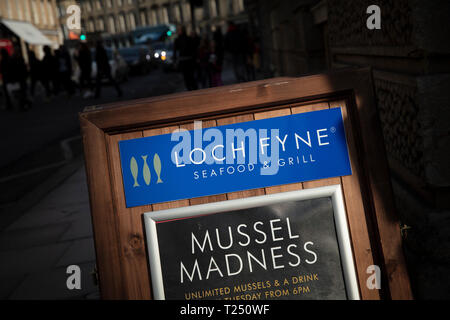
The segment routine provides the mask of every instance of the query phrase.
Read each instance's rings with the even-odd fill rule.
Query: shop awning
[[[33,45],[51,45],[54,43],[48,39],[42,32],[29,22],[17,21],[2,19],[1,22],[3,24],[20,38],[26,42]]]

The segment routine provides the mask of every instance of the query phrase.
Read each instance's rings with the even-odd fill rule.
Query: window
[[[16,13],[16,18],[19,20],[23,20],[23,16],[22,5],[22,0],[18,0],[15,5]]]
[[[187,2],[183,4],[183,14],[184,22],[192,20],[191,19],[191,11],[190,4]]]
[[[181,22],[181,16],[180,5],[177,4],[173,6],[173,15],[176,23],[177,21],[177,23]]]
[[[96,3],[96,8],[97,10],[101,10],[102,8],[100,0],[96,0],[95,5]]]
[[[126,25],[125,18],[124,14],[120,14],[119,17],[119,32],[125,32],[126,30]]]
[[[210,17],[212,17],[213,18],[218,16],[217,5],[216,0],[210,0],[209,3]]]
[[[143,26],[147,25],[146,16],[145,11],[141,11],[140,14],[140,20],[141,26]]]
[[[151,9],[149,12],[149,23],[153,26],[157,25],[158,23],[158,21],[156,9]]]
[[[136,27],[136,19],[134,13],[130,13],[128,14],[129,26],[130,30],[134,30]]]
[[[163,6],[160,10],[161,20],[160,18],[161,23],[163,23],[168,24],[169,22],[168,12],[168,8],[165,6]]]
[[[95,32],[95,26],[94,21],[93,19],[89,19],[88,24],[88,31],[91,32]]]
[[[12,7],[11,7],[12,5],[11,0],[6,0],[5,4],[6,8],[6,15],[8,18],[12,18]]]
[[[111,8],[112,6],[112,0],[106,0],[106,4],[108,8]]]
[[[56,25],[55,24],[55,22],[53,8],[50,2],[47,2],[47,11],[49,19],[49,24],[52,26]]]
[[[25,1],[24,6],[24,8],[25,20],[30,21],[31,21],[31,15],[29,6],[29,2],[27,1]]]
[[[244,0],[234,0],[234,5],[233,3],[234,9],[234,13],[240,13],[244,11],[245,9],[244,4]]]
[[[204,8],[202,7],[196,7],[194,10],[195,19],[198,21],[200,21],[204,19]]]
[[[100,31],[104,31],[104,22],[103,18],[99,18],[97,21],[97,30]]]
[[[123,5],[123,1],[121,0],[117,0],[116,4],[117,2],[117,6],[122,6]]]
[[[37,9],[37,0],[32,0],[31,5],[32,10],[34,18],[34,22],[35,24],[39,24],[39,13]]]
[[[45,5],[44,0],[40,0],[40,10],[42,19],[42,23],[43,25],[47,25],[47,18]]]
[[[116,33],[115,21],[113,17],[111,15],[108,19],[109,25],[109,32],[112,34]]]

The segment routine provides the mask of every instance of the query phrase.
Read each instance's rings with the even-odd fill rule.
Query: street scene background
[[[415,297],[422,299],[450,298],[450,211],[450,157],[449,153],[450,93],[450,55],[448,14],[450,10],[448,1],[439,0],[432,3],[411,0],[379,1],[381,28],[370,28],[367,9],[373,2],[357,0],[80,0],[1,0],[0,5],[0,126],[1,140],[0,179],[0,299],[99,299],[92,226],[78,115],[93,106],[186,91],[196,90],[281,76],[294,77],[348,67],[372,67],[375,93],[401,226],[407,263]],[[68,290],[66,267],[77,264],[82,270],[81,290]]]

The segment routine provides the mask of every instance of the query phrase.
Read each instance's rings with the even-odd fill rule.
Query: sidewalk
[[[85,107],[112,102],[125,101],[170,93],[182,90],[182,80],[181,75],[174,73],[166,73],[159,69],[155,69],[146,75],[131,78],[125,83],[121,84],[123,95],[120,99],[112,86],[107,86],[102,89],[102,95],[100,99],[84,99],[80,94],[69,97],[66,93],[62,93],[48,102],[44,102],[43,89],[37,90],[32,109],[25,112],[2,110],[0,104],[0,129],[2,156],[0,160],[0,223],[0,231],[33,205],[52,188],[48,180],[53,180],[55,185],[60,183],[62,179],[53,179],[69,162],[82,155],[82,145],[78,115]],[[47,192],[41,188],[41,193],[37,194],[34,190],[44,183],[47,184]],[[66,176],[74,171],[66,170]]]
[[[99,291],[92,274],[95,268],[95,254],[87,185],[82,157],[74,157],[62,163],[60,167],[50,168],[46,178],[35,178],[39,183],[31,193],[36,199],[30,200],[23,197],[9,208],[5,207],[0,219],[11,218],[11,223],[5,223],[5,229],[0,228],[0,299],[99,299]],[[78,135],[78,112],[86,105],[93,105],[93,100],[80,101],[81,96],[63,102],[58,96],[61,106],[56,106],[52,103],[41,106],[25,113],[13,113],[7,114],[8,119],[2,117],[6,112],[0,111],[0,126],[5,125],[3,135],[9,139],[2,139],[2,147],[10,157],[2,159],[1,165],[13,161],[22,154],[27,156],[34,149],[39,153],[46,152],[45,146],[50,140],[60,136],[73,129]],[[184,90],[180,74],[164,74],[156,73],[149,77],[139,78],[129,84],[128,92],[122,99],[126,100],[143,95],[146,91],[146,96],[155,95]],[[81,290],[69,290],[66,286],[68,275],[66,271],[67,267],[74,264],[81,268]],[[236,82],[232,68],[226,68],[221,76],[225,85]],[[22,203],[29,203],[28,207],[16,214],[14,210]],[[110,95],[104,100],[116,100],[112,88],[108,88]],[[44,161],[56,161],[51,154],[44,154]],[[15,180],[16,184],[30,183],[28,176],[26,182]],[[12,189],[10,180],[3,183]]]
[[[42,89],[37,93],[33,101],[33,106],[29,111],[21,112],[16,110],[11,112],[2,109],[3,105],[0,105],[0,126],[1,146],[4,151],[0,160],[0,169],[21,158],[46,146],[50,143],[79,134],[79,124],[78,115],[85,107],[119,101],[124,101],[169,93],[179,90],[182,84],[179,74],[166,74],[161,69],[152,70],[148,75],[130,78],[128,82],[121,84],[123,95],[120,99],[112,86],[107,86],[102,89],[102,95],[100,99],[84,99],[78,93],[70,97],[64,92],[45,103]]]
[[[94,283],[93,273],[95,266],[95,255],[88,196],[87,185],[84,166],[80,164],[80,168],[70,177],[41,200],[36,206],[29,210],[0,234],[0,298],[5,299],[92,299],[99,298],[98,288]],[[80,266],[81,270],[81,290],[68,290],[66,286],[67,276],[66,267],[73,264]]]

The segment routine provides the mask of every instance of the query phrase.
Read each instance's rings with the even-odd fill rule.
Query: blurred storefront
[[[43,51],[43,46],[48,45],[56,48],[61,42],[60,28],[57,22],[56,7],[56,0],[4,0],[0,2],[0,38],[10,40],[14,48],[20,48],[25,59],[27,60],[27,50],[33,50],[38,57],[42,57]]]

